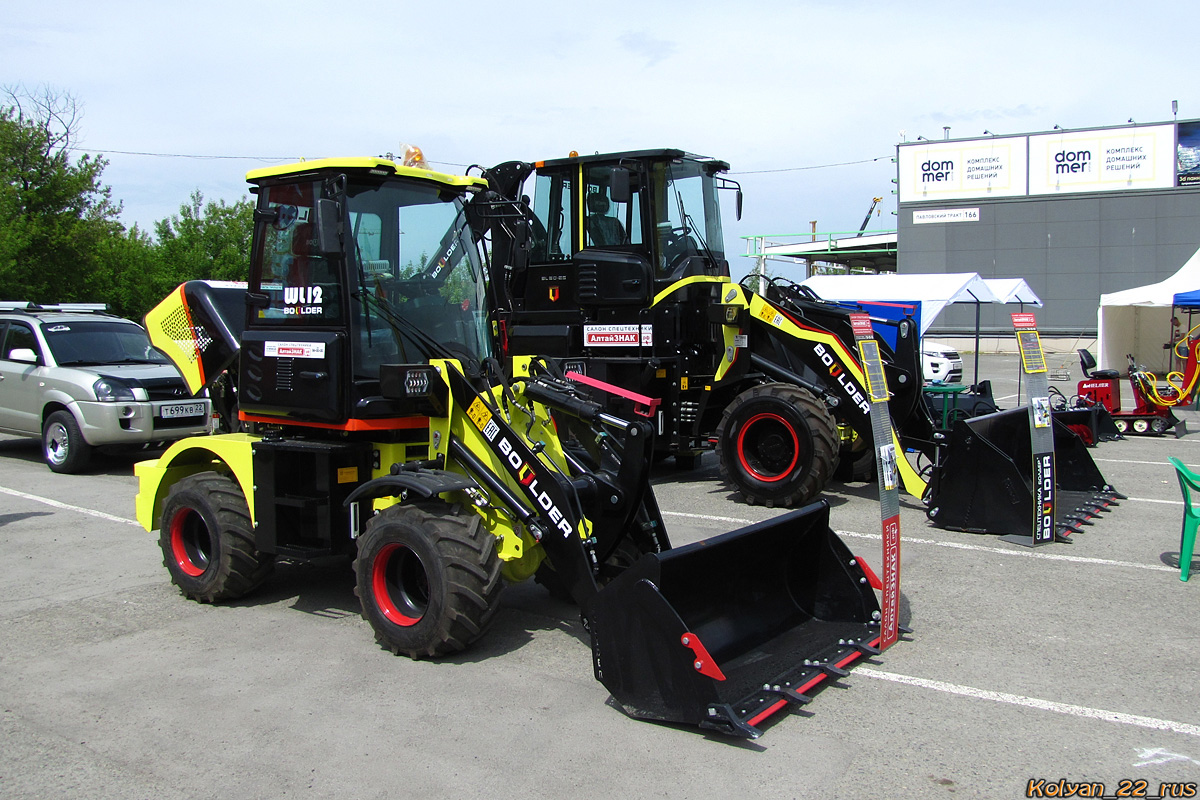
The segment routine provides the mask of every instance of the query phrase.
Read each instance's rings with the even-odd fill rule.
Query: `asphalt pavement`
[[[1101,782],[1109,795],[1125,788],[1154,796],[1162,783],[1200,784],[1200,576],[1183,584],[1177,566],[1182,502],[1168,455],[1200,466],[1200,434],[1106,442],[1089,451],[1109,482],[1130,497],[1070,543],[1029,549],[991,537],[932,528],[916,498],[901,498],[901,619],[914,633],[819,693],[807,710],[778,715],[762,738],[751,742],[631,719],[616,709],[592,674],[589,647],[575,610],[531,583],[509,587],[493,630],[469,652],[441,661],[414,661],[382,651],[358,611],[350,567],[283,565],[261,590],[240,602],[207,607],[184,599],[169,582],[155,536],[134,523],[132,458],[105,459],[86,475],[56,475],[42,465],[34,442],[0,438],[0,798],[523,798],[527,797],[998,798],[1046,796],[1080,782]],[[661,467],[653,482],[672,540],[684,544],[781,513],[744,504],[722,484],[711,454],[693,472]],[[874,484],[832,485],[831,522],[853,551],[879,570],[881,543]],[[1016,403],[1016,357],[985,356],[982,367],[1003,407]]]

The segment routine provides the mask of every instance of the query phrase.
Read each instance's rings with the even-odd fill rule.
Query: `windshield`
[[[713,178],[698,162],[687,160],[655,163],[655,186],[659,187],[654,210],[658,248],[658,270],[660,275],[670,275],[688,256],[703,255],[718,260],[724,260],[723,239],[719,209]]]
[[[491,353],[485,298],[486,285],[479,252],[470,234],[459,195],[423,182],[396,181],[375,185],[351,185],[347,191],[352,257],[351,272],[358,287],[352,294],[352,331],[356,376],[377,378],[380,363],[417,363],[448,355],[462,360],[468,369]]]
[[[169,360],[153,347],[146,332],[140,327],[131,323],[96,321],[60,322],[44,325],[42,329],[55,362],[60,366],[88,366],[129,363],[154,364],[170,364]]]

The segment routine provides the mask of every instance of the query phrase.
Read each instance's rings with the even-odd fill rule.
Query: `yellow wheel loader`
[[[352,558],[361,610],[383,648],[416,659],[462,651],[483,635],[497,612],[503,586],[543,573],[576,602],[590,636],[594,674],[630,716],[690,724],[735,736],[758,737],[763,722],[878,648],[881,614],[869,571],[830,529],[824,502],[692,545],[672,547],[648,480],[656,433],[650,419],[613,415],[535,353],[501,362],[494,355],[489,253],[473,233],[474,201],[487,182],[376,158],[318,160],[254,171],[247,176],[257,197],[250,273],[245,287],[187,282],[149,313],[145,321],[154,343],[177,363],[194,393],[221,380],[237,401],[236,432],[186,439],[138,467],[137,519],[148,530],[157,530],[167,572],[185,596],[207,604],[242,597],[269,579],[273,562]]]

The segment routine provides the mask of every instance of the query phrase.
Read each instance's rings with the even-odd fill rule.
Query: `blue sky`
[[[427,3],[395,2],[73,2],[34,4],[5,0],[0,28],[0,84],[70,91],[84,106],[81,145],[110,159],[103,178],[124,205],[124,222],[148,229],[199,189],[208,199],[245,197],[245,171],[285,159],[396,153],[402,141],[420,145],[435,168],[461,173],[467,165],[550,158],[581,152],[676,147],[728,161],[747,195],[741,223],[726,209],[726,242],[735,275],[750,268],[741,236],[790,233],[857,230],[874,196],[885,197],[868,230],[895,228],[894,147],[903,139],[979,136],[986,129],[999,134],[1171,120],[1171,100],[1179,100],[1179,119],[1200,117],[1200,87],[1181,3],[1050,2],[976,3],[754,2],[485,2]]]

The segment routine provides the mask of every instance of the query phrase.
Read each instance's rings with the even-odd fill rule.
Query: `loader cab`
[[[403,404],[383,397],[379,373],[382,364],[425,364],[432,358],[458,358],[471,373],[492,353],[481,256],[466,221],[463,202],[483,181],[403,166],[381,159],[329,159],[252,172],[248,177],[258,195],[239,383],[244,413],[336,424],[358,419],[379,419],[405,415]]]
[[[681,279],[696,276],[729,277],[729,268],[724,251],[718,189],[737,186],[721,177],[728,164],[670,148],[567,158],[536,163],[533,181],[532,239],[527,266],[511,275],[511,334],[515,351],[565,357],[583,346],[583,324],[623,326],[613,335],[628,336],[627,325],[650,322],[643,315],[659,292]]]
[[[537,163],[534,191],[534,239],[529,263],[537,266],[599,259],[624,266],[627,273],[637,272],[634,262],[656,286],[691,275],[728,276],[717,191],[723,184],[719,174],[729,168],[725,163],[673,150],[651,150],[591,156],[579,156]],[[627,276],[619,280],[601,281],[600,292],[619,293],[622,283],[628,291]],[[649,291],[649,285],[643,283],[634,293]],[[611,255],[597,256],[595,250]]]

